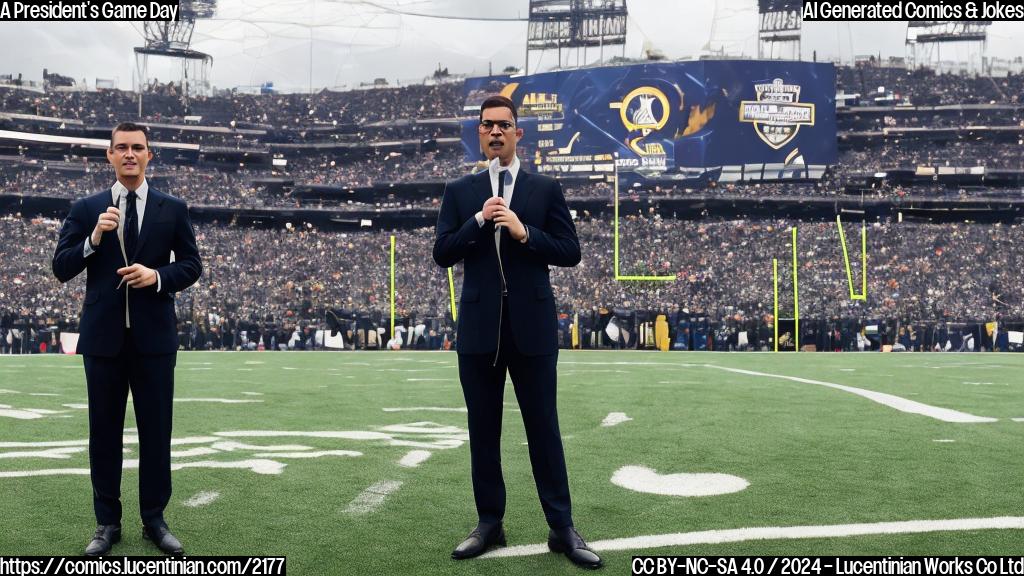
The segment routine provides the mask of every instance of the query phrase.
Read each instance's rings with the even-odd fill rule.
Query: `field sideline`
[[[559,407],[577,527],[605,558],[609,575],[627,573],[632,554],[1021,555],[1024,551],[1024,369],[1023,354],[756,354],[562,351],[559,364]],[[502,453],[508,490],[508,548],[472,561],[452,562],[449,551],[475,524],[463,401],[453,352],[300,353],[191,353],[178,355],[174,433],[174,493],[166,517],[190,555],[286,555],[291,574],[572,574],[578,569],[542,547],[547,532],[531,476],[524,435],[511,384],[507,384]],[[80,356],[0,356],[0,554],[80,555],[94,528],[88,472],[86,393]],[[156,554],[156,549],[141,538],[137,516],[137,444],[127,432],[123,487],[125,539],[113,549],[116,555]],[[136,425],[129,406],[128,429]]]

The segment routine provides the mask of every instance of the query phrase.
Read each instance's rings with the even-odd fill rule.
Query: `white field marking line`
[[[6,389],[0,389],[0,394],[20,394],[21,392],[16,390]]]
[[[618,365],[627,366],[639,365],[644,366],[666,366],[678,368],[699,367],[703,366],[699,364],[687,363],[657,362],[614,361],[616,362],[592,362],[570,361],[560,361],[559,364],[585,365],[606,366]]]
[[[198,402],[207,403],[237,404],[254,403],[261,403],[265,401],[258,399],[235,399],[213,398],[174,398],[174,402],[183,403],[194,403]]]
[[[171,458],[185,458],[211,455],[220,453],[216,449],[205,447],[194,447],[188,449],[175,451],[171,451]]]
[[[204,491],[196,494],[184,501],[183,505],[187,507],[194,508],[209,505],[220,497],[220,493],[215,491]]]
[[[431,407],[393,407],[381,408],[385,412],[396,412],[419,411],[450,412],[456,412],[467,413],[467,407],[441,407],[433,406]]]
[[[271,445],[267,446],[251,445],[233,441],[220,441],[212,443],[211,447],[220,451],[230,452],[236,450],[261,451],[281,451],[294,452],[308,450],[312,450],[310,446],[296,445]]]
[[[695,497],[724,495],[742,491],[749,486],[749,482],[743,478],[727,474],[705,473],[688,473],[660,474],[655,470],[640,466],[623,466],[612,475],[611,482],[616,485],[636,492],[672,496]]]
[[[90,440],[86,439],[80,440],[51,441],[33,442],[0,442],[0,448],[43,448],[77,446],[88,446]],[[172,438],[171,445],[204,444],[221,440],[221,438],[207,436],[205,437],[194,437]],[[123,437],[123,444],[138,444],[139,440],[138,436],[125,434]]]
[[[601,427],[610,427],[624,422],[633,420],[633,418],[629,417],[623,412],[610,412],[601,423]]]
[[[247,459],[247,460],[227,462],[211,461],[186,462],[180,463],[172,463],[171,470],[177,470],[188,468],[229,469],[248,469],[257,474],[280,474],[287,464],[264,459]],[[137,459],[132,467],[138,467]]]
[[[413,422],[415,423],[384,426],[380,429],[386,432],[401,434],[442,434],[446,435],[453,434],[458,434],[465,431],[455,426],[448,426],[430,422]]]
[[[940,443],[953,443],[956,441],[952,439],[934,439],[933,442]]]
[[[236,450],[260,450],[268,452],[257,454],[255,459],[232,462],[172,462],[172,470],[192,467],[249,469],[257,474],[280,474],[286,465],[266,458],[314,458],[322,456],[362,456],[361,452],[342,450],[311,451],[311,447],[298,445],[253,446],[226,439],[222,437],[244,436],[267,437],[292,436],[362,440],[387,440],[390,445],[431,450],[457,448],[468,442],[468,434],[459,428],[430,422],[415,422],[410,424],[387,426],[394,434],[411,435],[430,441],[414,441],[398,439],[387,433],[364,431],[239,431],[219,432],[216,436],[176,438],[171,441],[172,446],[203,444],[211,445],[173,452],[172,456],[177,458],[209,455]],[[71,448],[75,451],[84,451],[89,442],[86,438],[82,440],[34,442],[0,442],[0,448]],[[0,478],[16,477],[89,474],[88,469],[67,468],[36,471],[20,471],[0,472]],[[139,443],[139,437],[127,434],[123,436],[124,444],[133,445]],[[124,468],[138,468],[138,460],[126,460]]]
[[[262,361],[261,361],[245,361],[244,364],[247,365],[261,365],[266,363]]]
[[[449,378],[407,378],[406,381],[410,382],[433,381],[439,381],[448,382],[453,380]]]
[[[235,370],[240,371],[253,371],[253,369],[251,368],[238,368]]]
[[[383,480],[368,487],[353,499],[344,510],[345,513],[356,515],[362,515],[374,512],[378,508],[383,505],[387,496],[401,488],[402,482],[400,481]]]
[[[400,466],[412,468],[418,467],[422,463],[431,457],[432,452],[424,450],[411,450],[400,459],[398,463]]]
[[[44,396],[53,397],[60,396],[60,394],[54,393],[40,393],[36,392],[38,393],[29,393],[29,395],[34,396]]]
[[[251,396],[262,396],[265,394],[260,392],[255,392],[243,391],[245,392],[241,392],[241,394]]]
[[[967,413],[949,409],[932,406],[889,394],[861,389],[849,386],[798,377],[774,374],[708,364],[706,367],[741,374],[780,379],[803,383],[819,385],[847,392],[860,396],[902,412],[922,415],[942,421],[954,423],[987,423],[999,421],[998,419],[978,416]]]
[[[390,446],[428,449],[448,449],[461,447],[469,439],[466,431],[458,428],[426,422],[404,425],[387,426],[381,429],[386,432],[358,431],[271,431],[261,430],[216,432],[218,436],[233,438],[266,437],[297,437],[360,440],[386,440]],[[391,434],[402,435],[415,435],[420,438],[427,437],[432,439],[428,441],[398,439]],[[428,424],[432,427],[423,427]]]
[[[35,451],[30,451],[0,452],[0,459],[7,458],[38,458],[61,459],[69,459],[72,454],[84,452],[88,449],[84,446],[71,446],[67,447],[58,447]]]
[[[440,439],[429,442],[400,440],[396,439],[389,442],[390,446],[429,449],[449,449],[461,447],[469,439],[467,435],[456,438],[444,439]]]
[[[70,403],[66,404],[62,404],[63,407],[74,409],[88,409],[88,404]]]
[[[358,457],[363,455],[362,452],[347,450],[325,450],[323,451],[301,452],[280,452],[260,453],[254,454],[258,458],[289,458],[293,459],[310,458],[319,458],[325,456]]]
[[[7,405],[0,404],[0,417],[7,417],[22,420],[38,419],[43,417],[42,415],[31,411],[15,409]]]
[[[938,520],[915,520],[907,521],[813,526],[769,527],[756,527],[681,533],[661,534],[593,541],[587,544],[596,551],[620,551],[705,544],[716,544],[768,540],[793,540],[893,534],[917,534],[921,533],[1005,529],[1024,529],[1024,517],[996,517]],[[479,558],[514,557],[544,554],[549,553],[546,543],[502,548],[484,554]]]
[[[431,368],[387,368],[379,369],[380,371],[403,372],[411,373],[412,372],[426,372],[438,370],[441,367],[435,367]]]
[[[248,469],[255,473],[262,474],[280,474],[287,464],[269,460],[255,459],[230,462],[204,461],[172,463],[171,470],[178,470],[186,468],[229,469]],[[0,471],[0,478],[9,478],[72,475],[89,475],[91,471],[87,468],[67,468],[63,469],[52,469],[21,471]],[[124,459],[123,464],[123,469],[134,469],[139,467],[139,459]]]
[[[259,430],[240,430],[238,431],[228,431],[216,432],[216,436],[232,438],[263,438],[286,437],[299,437],[356,440],[389,440],[393,437],[385,433],[365,431],[281,431]]]
[[[1012,420],[1015,422],[1024,422],[1024,418],[1013,418]]]
[[[566,371],[567,373],[571,372],[572,373],[629,373],[631,372],[626,370],[610,369],[573,369],[575,370]]]
[[[979,367],[996,368],[1009,367],[1009,365],[999,364],[995,364],[987,362],[982,362],[978,363],[962,363],[950,364],[942,366],[936,366],[933,368],[958,367]]]
[[[186,369],[186,370],[191,371],[210,371],[213,369],[209,367],[191,367]]]

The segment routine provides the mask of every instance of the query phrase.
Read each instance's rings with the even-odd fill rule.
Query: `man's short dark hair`
[[[111,148],[113,144],[114,135],[118,132],[142,132],[146,140],[146,144],[148,148],[148,131],[146,127],[132,122],[122,122],[113,128],[111,135]]]
[[[484,120],[482,116],[484,110],[490,108],[505,107],[511,110],[513,117],[516,122],[518,121],[517,110],[514,102],[510,98],[499,95],[494,95],[485,99],[480,108],[480,121]]]

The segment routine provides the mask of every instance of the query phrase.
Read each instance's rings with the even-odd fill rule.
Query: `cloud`
[[[222,88],[273,81],[280,90],[308,91],[311,71],[313,87],[353,87],[381,76],[390,80],[417,81],[430,75],[439,64],[454,74],[485,74],[490,63],[495,70],[524,63],[526,23],[430,18],[415,14],[488,18],[516,18],[528,12],[527,0],[501,4],[456,0],[406,2],[395,0],[351,1],[347,0],[221,0],[215,18],[197,23],[192,47],[214,56],[211,83]],[[134,66],[133,48],[142,44],[141,23],[73,22],[65,23],[0,23],[0,72],[23,73],[26,79],[41,80],[43,68],[92,84],[97,77],[118,79],[120,89],[131,89]],[[631,0],[627,56],[638,57],[647,41],[671,58],[694,57],[707,47],[756,56],[756,13],[750,0],[719,0],[713,3]],[[802,45],[803,57],[809,60],[816,51],[819,60],[881,53],[883,57],[904,55],[905,23],[806,23]],[[1024,24],[1017,22],[996,22],[991,26],[988,54],[1004,58],[1017,57]],[[150,76],[165,81],[177,76],[173,63],[159,58],[150,60]],[[540,64],[543,69],[555,64],[555,55],[546,53]],[[606,48],[605,57],[621,53],[621,47]],[[588,56],[596,59],[599,49],[589,49]]]

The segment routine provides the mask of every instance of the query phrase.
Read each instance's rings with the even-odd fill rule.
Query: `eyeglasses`
[[[511,130],[515,127],[515,124],[509,121],[500,121],[484,120],[480,122],[478,129],[481,134],[485,134],[491,132],[495,126],[499,127],[502,132],[507,132]]]

